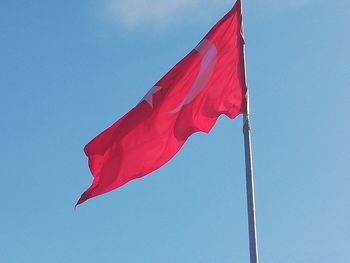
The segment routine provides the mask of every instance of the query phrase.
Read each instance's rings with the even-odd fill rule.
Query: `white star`
[[[162,88],[159,86],[153,86],[148,92],[142,99],[140,102],[145,101],[153,108],[153,94],[160,90]]]

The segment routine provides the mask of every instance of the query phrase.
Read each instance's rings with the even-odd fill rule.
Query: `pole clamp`
[[[247,132],[251,131],[251,127],[250,116],[249,114],[245,114],[244,116],[243,131],[243,132]]]

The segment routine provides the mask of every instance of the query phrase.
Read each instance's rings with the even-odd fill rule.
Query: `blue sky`
[[[0,2],[0,146],[1,179],[0,262],[10,263],[25,262],[100,262],[205,263],[248,262],[248,239],[245,196],[245,182],[241,117],[231,121],[223,117],[209,135],[195,134],[173,160],[156,172],[110,193],[92,200],[73,211],[73,205],[92,180],[82,149],[87,142],[133,107],[166,72],[195,46],[215,22],[229,10],[234,1],[184,0],[168,0],[32,1],[16,0]],[[258,234],[261,262],[308,263],[349,262],[350,222],[350,156],[349,151],[350,117],[350,4],[348,0],[329,1],[317,0],[279,1],[275,0],[253,0],[244,2],[248,79],[250,84],[257,208]]]

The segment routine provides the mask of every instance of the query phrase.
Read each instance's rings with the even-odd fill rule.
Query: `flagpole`
[[[252,160],[251,141],[251,134],[250,121],[249,114],[243,114],[243,127],[244,141],[245,155],[246,177],[247,204],[248,215],[249,237],[250,259],[250,263],[259,263],[258,256],[257,238],[256,227],[255,201],[254,186],[254,181]]]
[[[247,91],[246,98],[246,112],[243,116],[243,127],[244,141],[245,155],[246,177],[246,183],[247,205],[248,219],[249,237],[250,263],[259,263],[258,254],[257,237],[256,224],[255,201],[254,184],[253,167],[252,156],[251,133],[250,113],[249,100],[249,91]],[[244,58],[245,80],[247,82],[246,64],[245,55],[245,45],[243,48]],[[243,0],[241,0],[242,24],[242,35],[244,35],[243,14]]]

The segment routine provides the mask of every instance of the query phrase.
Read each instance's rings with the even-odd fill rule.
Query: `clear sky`
[[[244,163],[241,117],[232,121],[223,116],[209,135],[195,133],[172,161],[154,173],[103,196],[92,199],[74,211],[73,207],[80,195],[90,184],[92,180],[82,148],[95,136],[132,108],[165,73],[197,44],[214,23],[232,7],[234,0],[122,0],[44,1],[6,0],[0,2],[0,161],[1,166],[0,217],[0,262],[9,263],[29,262],[38,263],[84,262],[123,263],[214,263],[249,262]],[[350,242],[350,141],[350,1],[300,0],[248,0],[244,2],[248,76],[251,96],[258,233],[261,262],[280,263],[341,263],[350,262],[349,246]]]

